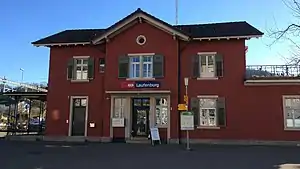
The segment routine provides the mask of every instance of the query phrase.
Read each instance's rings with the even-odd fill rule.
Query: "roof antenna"
[[[178,25],[178,0],[175,0],[175,22],[176,20],[175,24]]]

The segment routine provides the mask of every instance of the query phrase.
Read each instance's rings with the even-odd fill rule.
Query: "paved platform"
[[[158,145],[154,147],[150,145],[140,144],[108,143],[92,143],[34,142],[27,142],[0,140],[0,152],[1,164],[0,168],[7,169],[16,169],[20,168],[33,169],[82,169],[86,168],[93,169],[105,168],[114,169],[130,169],[134,168],[153,169],[161,169],[165,168],[176,169],[190,169],[194,168],[205,169],[283,169],[291,169],[300,164],[300,147],[250,146],[216,145],[194,145],[192,151],[186,151],[183,145]]]

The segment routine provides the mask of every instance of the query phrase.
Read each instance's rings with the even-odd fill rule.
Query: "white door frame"
[[[110,98],[111,100],[111,104],[110,117],[112,118],[113,117],[114,105],[114,98],[116,98],[121,97],[126,98],[125,113],[124,112],[125,124],[124,132],[125,139],[130,139],[132,122],[132,103],[131,99],[134,98],[141,98],[148,97],[150,98],[150,102],[149,121],[149,127],[154,126],[155,122],[155,98],[160,97],[166,97],[168,100],[168,125],[164,126],[156,126],[159,128],[166,128],[167,130],[167,137],[168,141],[170,139],[171,125],[171,105],[171,98],[169,94],[153,94],[149,95],[145,94],[146,95],[124,94],[112,94]],[[113,128],[111,123],[111,119],[110,120],[110,136],[112,139],[113,135]]]
[[[85,116],[85,128],[84,137],[87,137],[87,133],[88,117],[88,107],[89,103],[88,96],[70,96],[70,105],[69,116],[68,125],[69,123],[68,128],[68,136],[72,136],[72,132],[73,116],[73,100],[76,99],[86,99],[87,102]]]

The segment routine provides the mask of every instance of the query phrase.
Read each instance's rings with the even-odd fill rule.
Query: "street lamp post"
[[[24,73],[24,69],[22,68],[20,68],[21,74],[21,83],[23,83],[23,81],[24,75],[23,77]]]
[[[185,95],[188,99],[188,86],[189,78],[187,77],[184,78],[185,91]],[[186,147],[187,145],[186,149],[189,150],[190,150],[190,143],[189,134],[189,130],[186,130],[186,140],[187,144]],[[186,104],[188,110],[188,101],[186,101]]]

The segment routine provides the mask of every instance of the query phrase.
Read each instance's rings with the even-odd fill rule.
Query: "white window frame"
[[[167,96],[162,96],[160,97],[154,97],[155,108],[154,117],[154,124],[158,127],[162,128],[164,127],[168,127],[169,120],[170,116],[169,118],[170,105],[169,100]],[[156,112],[156,108],[167,108],[167,123],[165,124],[157,124],[157,119],[156,114],[157,116]],[[167,104],[165,105],[156,105],[156,99],[163,99],[161,98],[166,99]],[[160,117],[161,119],[161,115],[160,113]]]
[[[77,81],[81,81],[88,80],[88,62],[90,57],[88,56],[75,56],[73,57],[74,61],[74,76],[75,76],[73,80]],[[87,68],[86,73],[86,78],[83,77],[84,72],[83,68],[84,69],[85,66]],[[77,68],[80,67],[80,78],[78,77]],[[79,64],[77,64],[78,59],[79,60],[81,60],[81,63]],[[87,62],[85,65],[84,60],[87,60]]]
[[[112,118],[123,118],[125,117],[126,101],[126,97],[114,97],[113,100],[113,111]],[[116,105],[116,100],[119,99],[120,99],[120,103],[121,103],[120,105]],[[116,109],[119,109],[119,113],[120,113],[117,117],[116,113]]]
[[[129,78],[127,79],[154,79],[153,76],[153,63],[154,55],[156,54],[152,53],[143,53],[141,54],[128,54],[129,58]],[[152,65],[151,66],[151,72],[150,70],[151,76],[145,77],[143,76],[143,72],[144,64]],[[130,77],[132,73],[131,70],[133,65],[137,65],[141,66],[139,68],[139,76],[137,77]],[[148,57],[146,56],[151,57],[152,62],[151,60],[151,62],[145,62],[143,61],[143,57]],[[134,57],[139,57],[139,62],[134,62],[132,63],[131,59]],[[132,70],[135,71],[135,70],[136,69]]]
[[[286,99],[300,99],[300,95],[285,95],[281,98],[283,98],[282,102],[283,104],[283,108],[284,124],[284,130],[300,130],[300,125],[299,127],[295,127],[295,117],[293,113],[293,118],[292,120],[293,122],[293,127],[288,127],[287,124],[287,114]],[[300,112],[300,107],[299,110]],[[299,119],[300,121],[300,118]]]
[[[207,96],[198,96],[199,111],[198,114],[198,124],[196,124],[197,128],[198,128],[202,129],[200,128],[216,129],[220,129],[220,127],[218,125],[218,117],[217,102],[218,96],[213,95],[209,95]],[[202,122],[201,118],[202,110],[205,109],[205,110],[214,109],[215,111],[215,125],[201,125],[201,120]],[[211,99],[215,100],[215,104],[214,107],[201,107],[200,102],[201,99]]]
[[[199,73],[200,77],[198,78],[216,78],[215,72],[216,72],[216,64],[215,59],[217,52],[200,52],[198,53],[199,61]],[[212,72],[208,72],[208,57],[211,56],[212,56],[213,60],[213,69],[214,71]],[[202,63],[202,60],[204,57],[205,55],[205,71],[201,71],[203,70],[202,64],[201,66]]]

